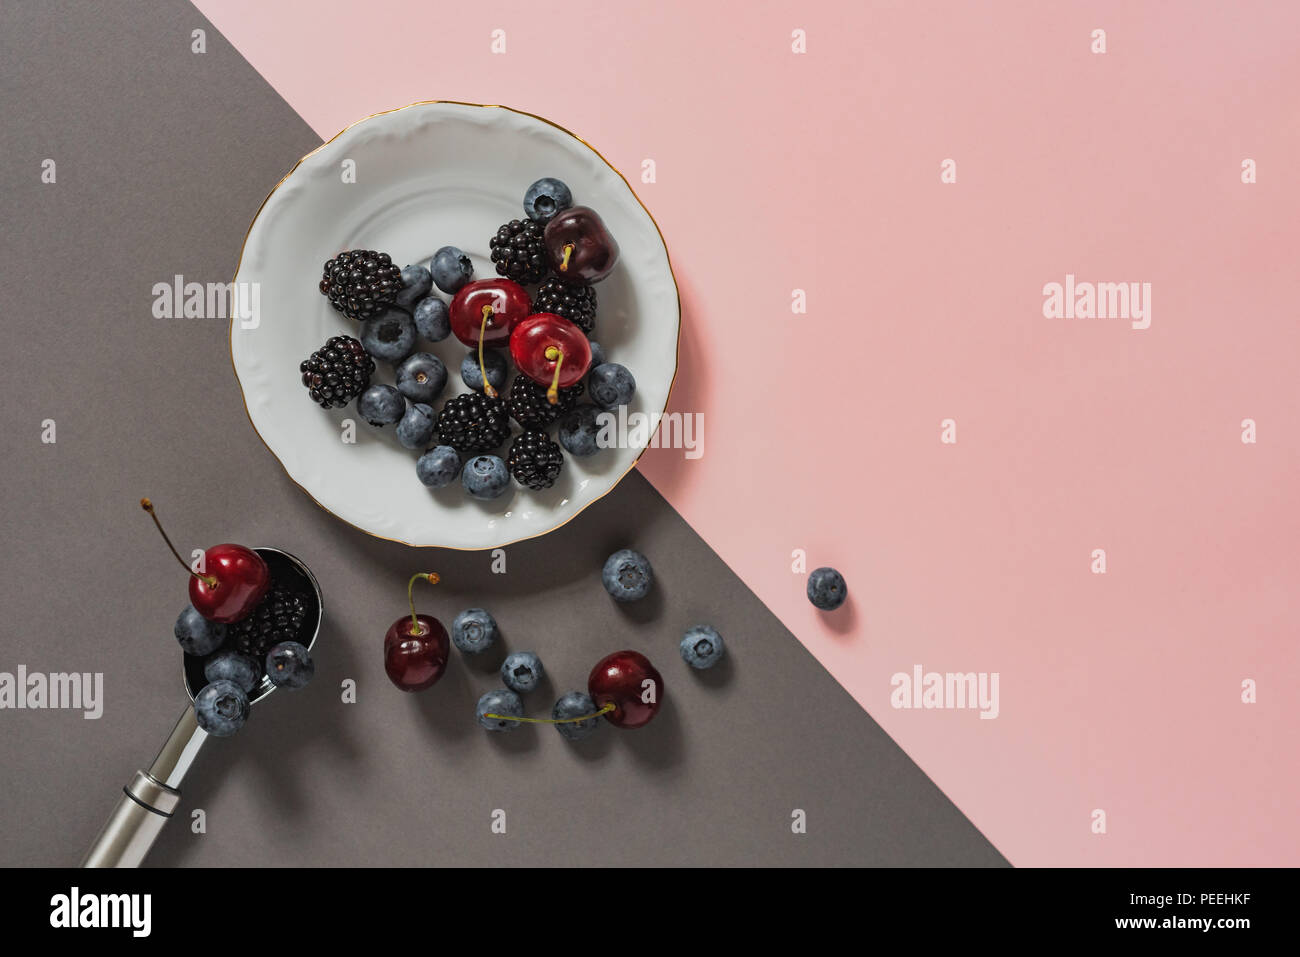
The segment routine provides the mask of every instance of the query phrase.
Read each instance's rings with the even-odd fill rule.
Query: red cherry
[[[544,242],[552,269],[560,279],[569,282],[587,284],[595,283],[606,277],[618,261],[619,247],[598,214],[588,207],[576,206],[563,210],[550,220],[544,230]]]
[[[528,315],[531,305],[526,291],[517,283],[508,279],[500,278],[482,280],[466,284],[455,295],[449,308],[450,322],[453,332],[462,343],[477,349],[484,394],[494,398],[498,393],[488,380],[483,354],[484,348],[505,345],[514,326]]]
[[[570,387],[579,381],[587,372],[591,362],[591,350],[589,340],[578,326],[566,318],[551,313],[539,313],[529,317],[515,326],[510,338],[510,352],[518,370],[537,383],[549,386],[548,397],[553,404],[558,402],[557,389]]]
[[[481,337],[484,346],[491,347],[505,346],[514,325],[528,316],[531,306],[527,292],[517,282],[503,278],[491,278],[468,283],[455,294],[449,307],[449,318],[453,333],[464,345],[477,348]]]
[[[408,600],[411,613],[395,621],[387,630],[384,641],[384,653],[385,669],[391,681],[401,690],[411,692],[424,690],[437,682],[445,671],[449,655],[449,638],[445,627],[435,618],[415,613],[413,587],[416,581],[423,580],[436,585],[440,579],[436,573],[417,573],[408,581]]]
[[[191,604],[205,618],[223,624],[241,620],[253,610],[265,595],[270,585],[270,571],[264,560],[254,551],[243,546],[231,544],[218,545],[204,551],[203,573],[194,572],[176,550],[162,526],[149,499],[144,497],[139,504],[148,513],[174,556],[190,576],[189,593]]]
[[[438,681],[445,671],[449,655],[449,637],[446,629],[438,620],[426,615],[417,615],[415,621],[404,615],[389,627],[384,640],[384,663],[386,672],[392,682],[402,691],[413,692],[427,689]]]
[[[189,583],[190,604],[205,618],[220,623],[236,622],[247,616],[265,596],[270,584],[269,569],[264,560],[254,551],[241,545],[221,544],[207,549],[204,554],[204,573],[191,576]]]
[[[605,718],[616,726],[627,729],[638,728],[649,722],[657,713],[663,698],[664,688],[660,674],[645,656],[635,651],[625,650],[608,655],[594,667],[589,677],[588,686],[589,693],[598,708],[612,703],[615,709],[605,714]]]

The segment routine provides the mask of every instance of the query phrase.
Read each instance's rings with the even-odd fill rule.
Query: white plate
[[[516,486],[492,503],[473,500],[457,482],[444,490],[430,491],[415,478],[415,454],[399,445],[391,428],[373,429],[355,414],[355,407],[326,411],[311,402],[299,379],[298,364],[334,334],[359,335],[358,325],[332,309],[317,288],[323,263],[343,248],[371,248],[389,252],[398,264],[423,263],[442,245],[457,245],[473,258],[476,279],[496,276],[487,242],[501,223],[523,217],[522,198],[528,184],[543,176],[556,176],[571,186],[575,202],[597,210],[622,249],[618,266],[598,287],[598,319],[593,335],[611,360],[629,367],[637,381],[637,393],[627,412],[651,414],[663,411],[676,372],[680,317],[678,291],[657,225],[620,174],[583,141],[548,121],[503,107],[431,101],[376,115],[354,124],[302,160],[269,195],[249,228],[235,278],[243,289],[256,282],[260,299],[257,326],[231,318],[231,355],[251,424],[291,478],[323,508],[369,534],[417,546],[485,549],[540,535],[563,525],[614,487],[636,462],[642,447],[608,448],[584,460],[567,454],[557,486],[540,493]],[[469,351],[453,337],[416,347],[441,357],[449,371],[449,385],[435,405],[466,389],[459,376],[460,359]],[[355,445],[343,442],[343,419],[355,420]],[[376,381],[393,383],[392,367],[379,361]],[[355,182],[345,182],[344,170],[355,168]]]

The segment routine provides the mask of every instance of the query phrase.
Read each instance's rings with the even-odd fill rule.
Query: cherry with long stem
[[[140,500],[140,505],[145,512],[149,514],[160,534],[178,562],[185,569],[187,573],[211,588],[217,587],[218,582],[215,576],[197,573],[183,560],[164,529],[157,515],[153,504],[149,498],[145,497]]]
[[[552,406],[561,404],[560,391],[575,385],[587,371],[591,360],[590,344],[580,327],[565,317],[554,313],[535,313],[513,327],[510,334],[509,348],[517,369],[544,391],[548,401]]]
[[[271,571],[265,560],[253,550],[244,546],[229,543],[212,546],[202,552],[202,571],[197,571],[185,562],[162,526],[150,499],[140,499],[141,508],[150,516],[169,549],[188,575],[188,587],[191,605],[206,619],[224,624],[239,621],[252,611],[263,598],[270,586]]]
[[[575,723],[593,719],[615,710],[616,705],[611,702],[605,705],[598,711],[588,715],[563,719],[541,719],[497,714],[493,713],[486,713],[482,716],[487,718],[537,724],[552,724]]]

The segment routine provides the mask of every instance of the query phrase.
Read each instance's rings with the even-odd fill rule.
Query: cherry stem
[[[605,705],[598,711],[592,714],[573,718],[561,719],[541,719],[486,713],[482,716],[492,719],[507,720],[526,723],[545,724],[576,723],[596,718],[614,710],[616,706],[611,702]]]
[[[425,580],[432,584],[437,584],[440,580],[439,575],[435,573],[417,573],[411,577],[408,583],[408,600],[410,608],[413,630],[413,634],[421,634],[423,630],[416,615],[413,596],[413,586],[417,580]]]
[[[142,509],[149,514],[162,537],[176,559],[187,572],[195,578],[203,582],[210,588],[218,588],[218,580],[213,576],[200,574],[194,571],[181,557],[163,528],[156,514],[151,500],[143,497],[140,501]]]
[[[558,271],[566,272],[570,258],[575,248],[574,243],[566,243],[563,249],[563,257]]]
[[[494,311],[491,305],[483,305],[482,310],[482,320],[478,348],[478,358],[485,394],[489,397],[497,397],[497,392],[489,382],[484,361],[484,342],[486,327]]]
[[[559,404],[558,393],[560,374],[564,354],[560,349],[554,346],[548,346],[544,354],[547,360],[556,362],[553,380],[547,392],[548,402],[553,405]]]

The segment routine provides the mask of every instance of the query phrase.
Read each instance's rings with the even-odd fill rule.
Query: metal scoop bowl
[[[138,771],[123,789],[123,794],[80,866],[90,868],[137,867],[142,863],[165,824],[173,815],[180,802],[180,785],[209,735],[197,723],[192,703],[195,696],[207,683],[201,658],[185,654],[183,678],[190,701],[148,771]],[[318,636],[323,616],[323,606],[319,584],[308,567],[293,555],[271,547],[254,548],[268,565],[272,582],[294,585],[306,596],[308,606],[301,633],[308,638],[302,642],[311,651]],[[277,689],[265,676],[249,696],[251,703],[257,703]]]

